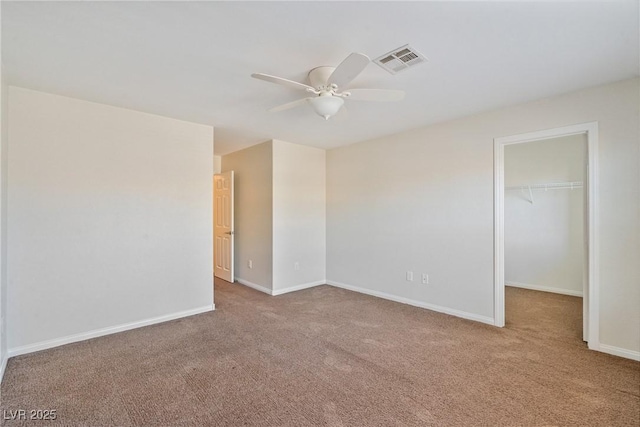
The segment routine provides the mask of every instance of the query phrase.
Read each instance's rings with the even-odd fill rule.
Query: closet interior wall
[[[586,136],[582,134],[540,141],[509,145],[505,147],[505,279],[507,285],[580,296],[583,292],[585,257],[585,216]]]

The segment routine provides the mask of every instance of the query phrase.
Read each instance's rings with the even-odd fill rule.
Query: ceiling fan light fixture
[[[344,104],[344,100],[340,97],[336,96],[318,96],[309,100],[317,114],[323,117],[327,120],[332,116],[336,114]]]

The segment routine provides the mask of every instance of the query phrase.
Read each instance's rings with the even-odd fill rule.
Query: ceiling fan
[[[251,77],[293,88],[303,90],[313,95],[272,108],[269,112],[277,112],[304,105],[309,103],[318,115],[322,116],[327,120],[338,112],[343,106],[345,98],[362,101],[398,101],[404,98],[404,91],[398,90],[372,89],[353,89],[346,91],[342,90],[367,67],[370,61],[366,55],[359,53],[352,53],[336,67],[323,66],[312,69],[308,74],[310,85],[305,84],[279,77],[255,72]]]

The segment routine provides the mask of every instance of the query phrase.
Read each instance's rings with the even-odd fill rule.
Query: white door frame
[[[588,276],[586,282],[587,292],[584,296],[584,303],[588,304],[587,333],[588,348],[599,351],[599,275],[598,256],[599,252],[598,215],[598,122],[590,122],[581,124],[497,138],[494,139],[494,320],[495,326],[504,327],[505,323],[505,295],[504,273],[505,269],[504,252],[504,147],[508,145],[542,140],[578,134],[586,134],[587,138],[588,165],[587,180],[586,179],[588,206],[587,210],[588,232]]]

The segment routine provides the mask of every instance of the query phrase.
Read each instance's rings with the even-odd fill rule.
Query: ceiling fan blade
[[[267,111],[271,112],[277,112],[297,107],[307,103],[310,98],[304,98],[297,100],[278,106],[272,108]]]
[[[339,87],[344,87],[362,72],[371,60],[366,55],[359,53],[351,53],[346,59],[341,62],[328,79],[328,85],[335,84]]]
[[[401,90],[373,89],[351,89],[347,92],[351,94],[346,98],[350,100],[363,101],[379,101],[383,102],[398,101],[402,100],[405,96],[405,92]]]
[[[255,73],[251,75],[254,78],[262,80],[269,82],[278,84],[292,88],[297,89],[305,90],[309,89],[314,90],[312,87],[305,84],[286,79],[279,77],[274,76],[260,73]]]

